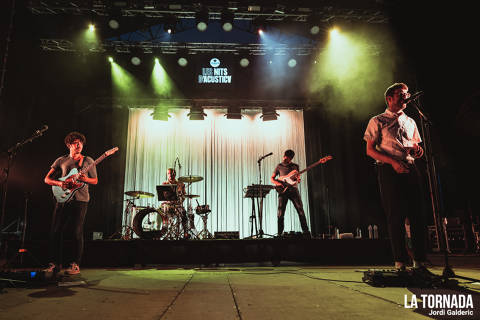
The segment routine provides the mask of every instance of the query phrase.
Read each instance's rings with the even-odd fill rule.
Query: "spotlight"
[[[316,15],[312,15],[307,18],[307,23],[309,30],[310,34],[315,35],[317,35],[320,31],[320,27],[318,21],[320,21],[320,18]]]
[[[260,35],[262,35],[264,31],[265,32],[267,28],[266,24],[266,20],[265,18],[260,16],[260,17],[255,18],[252,22],[252,26],[253,26],[255,31]]]
[[[245,68],[246,67],[249,65],[249,61],[248,58],[241,58],[239,64],[240,62],[240,66]]]
[[[176,17],[171,15],[170,15],[165,18],[165,19],[163,27],[165,32],[169,33],[170,34],[174,34],[175,32],[177,21]]]
[[[111,29],[118,29],[119,27],[119,22],[117,20],[112,18],[112,19],[109,20],[108,24]]]
[[[168,120],[171,116],[168,113],[168,108],[156,107],[155,107],[153,111],[150,115],[152,116],[153,120],[168,121]]]
[[[203,108],[201,107],[192,107],[187,115],[189,118],[189,120],[204,120],[204,117],[207,115],[203,112]]]
[[[108,57],[108,61],[111,63],[113,63],[113,61],[114,61],[112,57],[110,57],[112,56]]]
[[[277,120],[277,118],[279,115],[275,110],[274,108],[263,108],[261,117],[263,121],[268,121]]]
[[[197,30],[198,30],[202,32],[206,30],[208,25],[209,15],[208,11],[204,10],[201,11],[196,13],[196,24]]]
[[[113,6],[114,7],[107,7],[108,23],[108,25],[111,29],[116,30],[120,27],[120,22],[122,15],[122,13],[121,8]]]
[[[339,29],[336,27],[332,27],[334,28],[330,29],[329,33],[331,37],[337,37],[339,34]]]
[[[95,30],[95,25],[93,24],[89,24],[89,30],[90,32],[94,32]]]
[[[141,58],[143,54],[143,53],[142,49],[138,48],[139,47],[135,47],[131,49],[132,56],[130,61],[131,61],[132,64],[136,66],[140,65],[142,61]]]
[[[141,59],[139,57],[135,56],[131,58],[131,63],[136,66],[140,65],[141,63]]]
[[[222,29],[227,32],[231,31],[233,29],[234,13],[228,10],[224,10],[221,15],[221,19]]]
[[[241,108],[237,107],[229,107],[227,108],[227,112],[225,115],[227,119],[238,119],[236,120],[242,119],[242,117]]]
[[[288,66],[291,68],[295,67],[297,65],[297,61],[293,58],[291,58],[288,62]]]
[[[186,67],[188,63],[188,60],[186,58],[182,57],[181,57],[177,60],[177,64],[178,62],[179,66],[184,67]]]

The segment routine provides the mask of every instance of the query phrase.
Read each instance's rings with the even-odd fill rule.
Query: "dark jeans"
[[[424,192],[422,177],[420,172],[415,165],[411,165],[409,173],[401,174],[396,173],[391,165],[385,164],[377,164],[378,174],[378,178],[382,202],[386,216],[394,260],[400,262],[406,262],[407,256],[405,234],[405,219],[409,217],[413,253],[414,259],[418,261],[425,261],[426,256],[425,249],[426,244],[425,240],[426,232]]]
[[[297,188],[292,187],[288,189],[285,193],[279,194],[278,199],[278,234],[281,235],[284,229],[284,216],[288,200],[291,200],[298,214],[301,226],[303,232],[309,232],[305,214],[303,209],[303,205],[300,194]]]
[[[80,264],[84,248],[84,237],[83,230],[85,218],[87,210],[88,202],[81,202],[76,200],[65,203],[56,203],[53,213],[50,234],[50,243],[49,247],[50,257],[50,261],[60,265],[63,263],[63,235],[69,222],[73,223],[74,231],[74,249],[69,261]]]

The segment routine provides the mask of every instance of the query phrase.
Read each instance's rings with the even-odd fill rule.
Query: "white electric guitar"
[[[279,194],[283,194],[284,193],[290,188],[296,186],[299,182],[300,175],[305,172],[313,168],[318,165],[326,162],[334,158],[330,155],[320,159],[306,168],[300,171],[294,170],[293,170],[286,175],[282,176],[279,176],[276,180],[282,184],[282,186],[276,186],[275,188]]]
[[[69,201],[77,191],[85,186],[84,182],[76,180],[77,174],[86,174],[90,169],[94,165],[96,165],[107,157],[118,151],[118,147],[114,147],[103,154],[98,158],[91,164],[86,167],[82,168],[79,172],[77,168],[71,169],[69,173],[65,176],[58,180],[66,182],[66,187],[65,189],[59,186],[52,186],[52,192],[55,197],[57,202],[62,203]]]

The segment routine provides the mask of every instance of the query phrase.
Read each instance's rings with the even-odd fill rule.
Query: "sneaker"
[[[78,265],[74,262],[72,263],[71,263],[69,268],[65,270],[65,274],[69,275],[73,275],[80,274],[80,269]]]
[[[43,273],[44,272],[48,274],[52,274],[57,272],[57,268],[55,264],[56,263],[50,262],[47,268],[43,269]]]

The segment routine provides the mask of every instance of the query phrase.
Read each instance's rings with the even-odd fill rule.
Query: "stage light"
[[[297,61],[293,58],[291,58],[288,62],[288,66],[291,68],[295,67],[297,65]]]
[[[227,119],[234,119],[238,120],[242,119],[242,117],[241,108],[237,107],[229,107],[227,108],[227,112],[225,115]]]
[[[231,31],[233,29],[234,13],[228,10],[226,10],[222,12],[221,19],[222,29],[227,32]]]
[[[170,34],[174,34],[176,29],[177,20],[175,16],[169,15],[170,16],[166,16],[165,19],[163,27],[164,31]]]
[[[95,25],[93,24],[89,24],[89,30],[90,32],[94,32],[95,30]]]
[[[267,29],[266,23],[266,19],[263,17],[256,17],[252,22],[252,26],[253,26],[255,31],[260,35],[262,35]]]
[[[189,118],[189,120],[204,120],[204,117],[207,115],[203,112],[203,108],[199,107],[192,107],[187,115]]]
[[[320,31],[320,26],[318,22],[319,20],[320,22],[320,17],[317,16],[319,15],[312,15],[307,18],[307,23],[309,30],[310,34],[315,35],[317,35]]]
[[[108,61],[111,63],[114,61],[112,57],[108,57]]]
[[[263,121],[268,121],[277,120],[277,118],[279,115],[275,110],[274,108],[263,108],[261,117]]]
[[[143,50],[141,48],[135,47],[131,49],[131,53],[132,55],[131,60],[130,60],[133,65],[137,66],[141,64],[142,60],[141,58],[143,54]]]
[[[240,62],[240,66],[245,68],[246,67],[249,65],[249,61],[248,58],[241,58],[239,64]]]
[[[335,28],[330,29],[329,33],[330,35],[330,37],[334,38],[339,36],[340,31],[339,30],[337,27],[333,27]]]
[[[177,61],[177,62],[179,65],[179,66],[183,67],[187,66],[188,62],[188,60],[186,58],[182,57],[180,57]]]
[[[153,120],[168,121],[169,118],[171,118],[171,115],[168,114],[168,108],[160,107],[155,107],[153,111],[150,115],[152,116]]]
[[[206,30],[208,25],[209,15],[208,11],[204,10],[201,11],[196,13],[196,24],[197,30],[198,30],[202,32]]]

